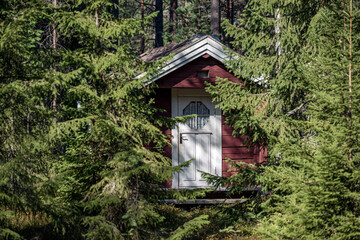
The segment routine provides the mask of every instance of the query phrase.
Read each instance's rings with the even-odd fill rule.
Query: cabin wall
[[[228,72],[224,64],[207,54],[206,54],[201,57],[165,76],[157,81],[158,88],[156,91],[155,106],[167,111],[162,115],[171,117],[171,88],[195,88],[200,89],[205,88],[204,81],[214,84],[217,77],[226,78],[234,82],[243,82],[232,74]],[[235,161],[240,161],[248,163],[257,163],[265,161],[266,155],[267,154],[266,149],[253,148],[249,148],[244,144],[246,137],[232,137],[233,128],[232,128],[225,124],[225,117],[222,115],[222,176],[230,176],[236,173],[234,168],[230,170],[229,163],[225,160],[229,158]],[[209,70],[209,78],[198,78],[196,75],[199,70]],[[167,147],[165,150],[165,156],[171,158],[171,148]],[[166,134],[171,134],[171,130],[163,129]]]
[[[169,117],[171,117],[171,89],[164,88],[162,89],[156,89],[155,98],[155,102],[154,106],[161,109],[165,110],[165,112],[159,114],[162,116]],[[171,152],[172,152],[171,148],[172,147],[168,146],[164,149],[164,156],[171,158],[172,156]],[[162,131],[169,136],[171,142],[171,129],[167,129],[164,125],[164,127],[162,127]]]
[[[230,177],[236,173],[236,169],[230,167],[230,162],[226,159],[230,159],[233,161],[251,163],[260,163],[266,161],[267,150],[259,147],[249,147],[245,144],[247,136],[239,137],[233,137],[232,134],[234,129],[231,127],[225,124],[225,116],[222,116],[222,176]]]
[[[155,93],[153,97],[154,97],[155,101],[154,106],[160,109],[162,109],[166,111],[159,114],[159,115],[167,117],[171,117],[171,89],[169,88],[162,88],[160,89],[155,89]],[[172,157],[172,150],[170,146],[166,146],[163,150],[164,150],[164,156],[165,156],[171,159]],[[169,136],[169,137],[171,143],[171,129],[167,129],[164,125],[161,130],[166,134]],[[162,184],[166,187],[171,188],[172,183],[171,179],[167,181]]]

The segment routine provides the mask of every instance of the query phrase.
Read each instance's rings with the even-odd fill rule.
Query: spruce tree
[[[359,7],[358,2],[346,1],[259,1],[248,2],[243,18],[238,26],[227,25],[227,33],[236,40],[232,43],[241,54],[230,60],[228,66],[245,82],[241,84],[231,83],[225,80],[219,80],[218,85],[208,87],[209,92],[213,94],[216,100],[221,101],[219,105],[228,116],[227,121],[235,128],[234,135],[248,134],[251,143],[266,146],[269,151],[267,166],[260,173],[257,183],[262,185],[264,190],[271,192],[270,198],[263,206],[268,215],[260,224],[259,231],[265,239],[357,239],[359,234],[359,214],[358,201],[359,197],[358,122],[358,67],[359,31],[357,22]]]
[[[162,155],[163,148],[169,144],[169,137],[159,129],[172,126],[178,121],[159,116],[161,111],[152,106],[152,87],[145,84],[148,78],[161,68],[161,63],[142,63],[132,46],[133,40],[144,32],[141,26],[152,22],[152,16],[141,20],[115,17],[112,12],[120,6],[109,0],[97,1],[58,1],[56,6],[51,2],[37,1],[15,4],[11,1],[1,5],[1,37],[0,41],[1,63],[1,148],[0,152],[1,198],[1,238],[32,238],[36,236],[45,239],[81,239],[86,238],[95,239],[142,238],[155,228],[163,219],[153,208],[161,196],[161,183],[171,178],[171,161]],[[23,225],[14,219],[20,219],[29,224]],[[141,78],[135,77],[145,72]]]
[[[46,54],[41,48],[41,36],[43,32],[37,25],[46,17],[49,7],[37,1],[3,1],[0,6],[0,120],[0,208],[0,239],[20,239],[23,235],[21,231],[21,220],[29,221],[31,225],[31,216],[45,216],[43,200],[47,198],[50,185],[45,184],[48,180],[47,176],[48,168],[47,160],[49,146],[45,140],[52,123],[52,113],[49,107],[51,91],[51,87],[45,79],[47,69],[42,67],[48,65]]]
[[[307,43],[302,52],[304,57],[301,69],[304,74],[304,79],[310,92],[306,97],[307,103],[305,113],[308,120],[298,122],[297,126],[302,127],[302,136],[295,139],[290,139],[283,142],[281,151],[282,157],[280,165],[272,168],[265,174],[264,178],[271,178],[276,190],[274,195],[275,199],[286,191],[286,196],[269,208],[271,212],[269,220],[263,222],[261,230],[267,237],[321,239],[358,239],[360,234],[359,207],[360,187],[359,182],[359,124],[359,84],[358,73],[359,57],[358,53],[359,45],[359,26],[358,22],[359,12],[358,2],[346,1],[332,1],[325,4],[313,18],[307,33]]]
[[[107,10],[115,7],[111,1],[105,1],[81,2],[60,8],[57,12],[58,31],[62,41],[68,44],[69,48],[58,50],[55,75],[58,80],[59,102],[60,106],[58,122],[54,124],[51,132],[53,147],[61,146],[62,151],[56,151],[57,161],[53,164],[54,176],[59,185],[58,196],[58,204],[68,211],[65,215],[60,215],[59,223],[73,238],[81,235],[89,239],[97,239],[142,238],[164,219],[153,209],[161,194],[161,183],[171,178],[171,160],[163,156],[162,152],[164,147],[169,144],[169,137],[161,132],[161,127],[169,128],[178,121],[159,116],[160,111],[152,106],[153,101],[150,96],[152,87],[146,85],[146,80],[160,69],[161,63],[141,63],[139,56],[133,55],[135,51],[131,46],[131,40],[139,34],[143,34],[140,20],[116,18]],[[147,23],[153,20],[149,17],[142,20]],[[141,73],[147,73],[143,77],[137,78]],[[72,233],[72,226],[77,230]],[[71,210],[65,206],[71,206]]]

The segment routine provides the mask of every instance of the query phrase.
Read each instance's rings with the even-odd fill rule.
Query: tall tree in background
[[[233,0],[228,0],[227,3],[227,17],[229,21],[230,24],[233,24],[234,22],[234,7]]]
[[[211,0],[211,33],[216,35],[219,36],[220,36],[220,0]]]
[[[176,10],[178,6],[178,1],[176,0],[170,0],[169,18],[169,24],[170,24],[169,28],[169,32],[172,33],[176,30],[177,25],[176,14]]]
[[[51,106],[52,99],[51,94],[53,86],[44,80],[48,69],[44,69],[43,66],[50,67],[47,57],[47,53],[38,47],[42,32],[36,25],[54,8],[38,5],[36,1],[27,1],[23,3],[11,1],[3,1],[0,7],[0,128],[0,210],[0,239],[20,239],[19,228],[10,223],[16,223],[16,219],[25,211],[31,214],[44,214],[43,200],[47,198],[49,184],[43,184],[47,181],[48,163],[46,157],[49,145],[43,140],[47,138],[47,132],[52,123]]]
[[[155,47],[160,47],[164,45],[163,40],[163,1],[161,0],[155,0],[155,11],[158,12],[156,17],[155,20]]]
[[[282,159],[279,166],[270,168],[263,178],[272,179],[272,185],[276,190],[274,195],[275,199],[287,192],[283,198],[268,209],[271,214],[269,220],[263,222],[260,229],[265,236],[272,236],[296,238],[356,239],[360,237],[360,208],[358,202],[360,198],[360,181],[359,177],[360,161],[358,153],[360,149],[359,124],[360,109],[358,103],[360,94],[358,68],[360,60],[357,50],[360,46],[359,9],[359,1],[329,1],[320,8],[318,12],[312,19],[307,32],[307,43],[302,50],[303,64],[300,70],[304,75],[304,83],[308,86],[309,92],[305,98],[307,120],[297,121],[297,128],[301,126],[302,134],[295,139],[289,139],[283,142],[281,150]]]
[[[144,53],[145,51],[145,35],[144,33],[141,37],[140,42],[140,53]],[[141,20],[144,20],[145,15],[145,11],[144,0],[141,0],[140,6],[141,16]],[[144,26],[142,23],[142,27],[144,31]]]

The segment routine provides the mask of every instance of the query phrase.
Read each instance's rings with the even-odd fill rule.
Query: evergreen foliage
[[[309,120],[298,123],[302,126],[302,138],[294,139],[283,143],[281,152],[283,159],[280,166],[266,172],[264,178],[271,178],[272,184],[277,190],[275,196],[284,192],[288,194],[269,210],[275,214],[270,217],[269,221],[263,223],[261,230],[268,236],[274,236],[271,225],[275,225],[277,236],[295,238],[359,239],[359,194],[360,188],[358,175],[359,171],[359,141],[358,74],[356,74],[359,60],[358,16],[359,12],[359,6],[357,2],[348,2],[332,1],[323,6],[312,20],[307,35],[308,42],[303,49],[304,62],[301,70],[308,85],[309,93],[306,97],[307,107],[304,113]],[[274,183],[282,183],[275,187]]]
[[[233,44],[241,53],[228,62],[228,66],[240,77],[244,79],[244,83],[238,84],[219,79],[217,86],[208,86],[208,90],[215,98],[224,112],[228,116],[227,121],[235,128],[234,135],[247,134],[251,144],[268,146],[269,154],[267,165],[259,177],[259,182],[265,191],[271,191],[271,197],[262,205],[268,215],[261,222],[258,229],[264,239],[357,239],[359,234],[359,180],[358,176],[359,168],[358,150],[359,146],[358,131],[358,72],[359,31],[358,26],[359,3],[351,1],[297,1],[252,1],[247,5],[243,17],[238,26],[226,25],[227,33],[235,40]],[[246,175],[239,174],[236,178],[244,179]]]
[[[359,33],[359,2],[350,0],[290,0],[249,0],[242,15],[237,17],[236,24],[224,23],[226,33],[237,53],[229,51],[231,57],[227,65],[244,83],[235,83],[219,78],[215,86],[208,85],[207,89],[227,117],[226,122],[234,128],[233,136],[247,135],[249,147],[267,148],[269,157],[266,164],[248,164],[233,162],[232,167],[238,169],[240,173],[229,178],[213,176],[203,173],[214,186],[225,185],[229,193],[238,194],[247,189],[262,186],[265,194],[253,194],[244,202],[188,211],[159,203],[166,198],[186,199],[205,195],[204,190],[184,191],[163,190],[161,183],[171,178],[172,172],[181,170],[189,162],[172,169],[171,160],[163,156],[163,148],[170,145],[169,137],[160,130],[170,128],[186,118],[169,119],[161,115],[161,110],[153,107],[153,86],[145,86],[145,81],[160,70],[164,62],[146,63],[139,60],[139,37],[146,36],[148,48],[152,48],[154,10],[153,1],[144,1],[146,15],[142,17],[136,1],[98,0],[11,1],[3,0],[0,6],[0,239],[184,239],[223,238],[231,236],[253,236],[254,228],[263,239],[358,239],[360,234],[359,183]],[[165,44],[185,40],[195,34],[210,32],[209,1],[189,0],[179,2],[174,31],[163,33]],[[247,1],[239,1],[235,4],[239,14]],[[169,1],[164,1],[164,19],[168,17]],[[223,17],[226,5],[232,1],[220,1]],[[164,30],[170,29],[165,20]]]
[[[162,149],[169,144],[169,137],[163,134],[160,128],[173,126],[178,120],[158,116],[159,110],[152,106],[151,89],[144,86],[144,81],[161,67],[161,63],[145,64],[132,54],[131,39],[142,33],[140,20],[116,18],[108,11],[118,7],[111,1],[95,1],[59,2],[56,6],[45,2],[32,1],[14,7],[10,1],[2,8],[1,61],[2,74],[1,97],[1,129],[2,133],[1,160],[1,233],[3,238],[32,238],[39,234],[44,238],[54,237],[68,239],[92,238],[101,239],[140,238],[149,229],[154,228],[163,219],[152,209],[159,199],[160,183],[170,178],[172,171],[170,160],[162,155]],[[15,218],[26,218],[31,211],[39,220],[45,218],[43,227],[34,232],[14,225]],[[144,71],[148,74],[141,78],[135,77]],[[143,22],[151,21],[151,16]]]
[[[199,232],[199,230],[204,226],[202,225],[206,225],[210,223],[208,220],[209,216],[207,215],[201,215],[195,218],[188,221],[182,226],[177,229],[176,230],[169,239],[170,240],[184,239],[188,238],[194,234],[195,233]]]
[[[4,1],[0,7],[0,15],[1,19],[0,28],[0,108],[0,190],[0,237],[6,239],[21,239],[20,233],[11,225],[25,212],[32,214],[43,210],[41,202],[48,191],[47,185],[43,184],[46,180],[47,172],[47,143],[43,141],[51,123],[51,113],[47,107],[47,98],[51,92],[48,84],[44,79],[46,70],[42,68],[41,58],[45,56],[38,44],[42,31],[35,26],[44,18],[46,11],[46,6],[41,6],[35,1],[20,2],[16,1]]]

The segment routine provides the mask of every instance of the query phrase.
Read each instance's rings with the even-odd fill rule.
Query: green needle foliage
[[[234,45],[241,54],[235,55],[228,65],[245,82],[241,84],[231,83],[225,80],[219,80],[217,86],[209,86],[208,90],[220,103],[219,105],[228,116],[227,121],[235,128],[234,135],[245,134],[249,136],[252,144],[267,146],[269,153],[267,165],[260,173],[257,183],[272,194],[263,206],[267,215],[260,223],[258,231],[266,239],[358,239],[360,234],[359,227],[359,135],[359,78],[358,74],[359,58],[359,3],[355,1],[262,1],[250,1],[238,26],[227,25],[227,33],[235,39]],[[247,175],[239,174],[237,178],[244,179]]]
[[[359,203],[360,192],[359,177],[359,85],[358,67],[359,63],[359,26],[358,22],[359,14],[359,3],[335,1],[326,4],[313,18],[307,34],[308,43],[303,49],[304,63],[301,69],[309,87],[309,93],[306,97],[307,107],[304,113],[307,117],[307,121],[302,121],[303,131],[302,138],[288,140],[283,143],[282,151],[283,159],[280,165],[265,174],[265,178],[274,180],[279,184],[275,188],[277,193],[287,193],[288,195],[275,204],[275,208],[270,208],[273,214],[268,221],[263,223],[262,230],[266,236],[278,236],[282,237],[316,239],[322,238],[331,239],[359,239],[360,214]],[[272,224],[276,226],[273,232],[271,228]],[[280,195],[275,194],[275,198]]]
[[[144,85],[145,81],[159,70],[162,63],[145,64],[132,52],[131,43],[135,37],[142,33],[141,20],[116,18],[111,12],[119,6],[113,1],[57,1],[50,3],[35,0],[15,3],[8,1],[1,5],[1,36],[0,40],[1,64],[1,113],[0,180],[1,196],[0,234],[2,238],[33,238],[37,236],[44,239],[110,239],[143,238],[151,233],[163,219],[153,208],[161,195],[161,183],[171,178],[171,160],[162,155],[163,148],[169,144],[169,138],[159,128],[169,128],[181,119],[169,119],[161,116],[161,111],[152,106],[152,88]],[[142,20],[148,24],[153,15]],[[135,77],[146,72],[142,78]],[[22,221],[30,226],[22,226]]]
[[[46,6],[42,6],[35,1],[3,1],[0,5],[0,108],[0,210],[0,239],[20,239],[21,237],[13,223],[19,222],[23,217],[22,213],[33,214],[43,211],[42,204],[42,196],[48,192],[48,186],[41,184],[46,181],[47,167],[48,144],[44,140],[52,122],[51,112],[47,106],[49,96],[51,92],[48,84],[45,79],[46,70],[42,69],[40,59],[45,56],[43,51],[38,48],[42,31],[35,25],[45,17]]]

